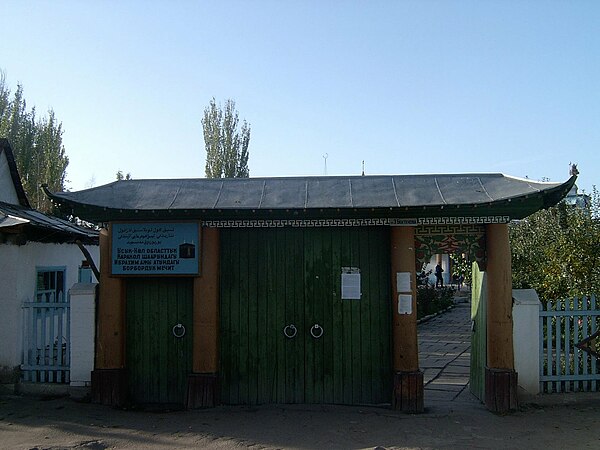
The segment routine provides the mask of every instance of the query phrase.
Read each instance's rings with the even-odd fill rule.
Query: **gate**
[[[391,317],[389,261],[389,234],[387,228],[291,228],[223,229],[221,236],[221,400],[227,404],[296,403],[360,404],[389,403],[391,398]],[[341,298],[341,277],[343,266],[360,271],[362,297],[349,301]]]
[[[24,381],[30,382],[53,383],[69,383],[70,367],[69,357],[70,353],[69,303],[63,292],[54,290],[38,290],[35,296],[35,301],[24,302],[22,306],[23,320],[23,350],[21,370]]]
[[[126,365],[128,369],[129,398],[136,404],[166,404],[180,405],[184,404],[188,376],[192,368],[192,329],[193,287],[191,278],[127,278],[126,299],[127,304],[126,313]]]
[[[477,263],[472,263],[471,306],[471,332],[472,330],[471,345],[470,374],[469,386],[472,393],[483,402],[485,399],[485,372],[487,353],[487,295],[486,272],[480,271]]]
[[[592,296],[547,302],[544,309],[540,311],[540,392],[600,391],[600,365],[597,360],[600,356],[600,312],[595,295]]]

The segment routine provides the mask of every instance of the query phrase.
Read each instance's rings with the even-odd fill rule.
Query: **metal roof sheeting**
[[[304,209],[327,208],[373,208],[483,204],[537,193],[561,186],[562,183],[545,183],[510,177],[500,174],[464,174],[460,175],[406,175],[382,176],[268,178],[208,179],[170,179],[117,181],[103,186],[76,192],[61,192],[50,195],[58,202],[62,200],[101,207],[134,210],[223,209]]]
[[[0,214],[0,228],[10,228],[29,223],[29,221],[21,218],[16,217],[9,215],[5,215],[1,213]]]
[[[43,231],[50,241],[54,242],[58,239],[64,241],[80,239],[89,242],[95,242],[98,238],[98,232],[92,229],[82,227],[68,221],[44,214],[35,210],[17,205],[0,202],[0,228],[7,230],[14,228],[27,226],[36,228]]]
[[[563,183],[536,182],[499,174],[452,174],[446,175],[404,175],[265,178],[124,180],[77,192],[47,193],[64,211],[89,221],[102,222],[118,220],[193,219],[229,219],[326,218],[357,217],[419,218],[449,216],[484,217],[494,215],[512,219],[521,219],[540,209],[555,205],[567,194],[576,180],[575,175]]]

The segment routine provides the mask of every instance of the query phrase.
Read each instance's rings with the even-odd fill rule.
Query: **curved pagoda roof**
[[[64,211],[91,222],[105,222],[121,220],[174,220],[197,219],[209,220],[262,219],[383,218],[414,219],[441,217],[502,217],[506,220],[521,219],[541,209],[555,205],[568,194],[576,179],[575,175],[563,183],[539,182],[498,174],[442,174],[438,175],[397,175],[247,178],[225,179],[162,179],[124,180],[81,191],[47,193]]]

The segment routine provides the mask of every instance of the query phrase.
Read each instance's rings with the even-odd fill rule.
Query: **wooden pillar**
[[[193,372],[188,378],[187,408],[212,407],[219,403],[218,396],[219,338],[219,295],[220,287],[219,278],[220,256],[220,233],[218,228],[204,228],[202,232],[201,261],[201,275],[194,280],[193,368]]]
[[[92,375],[92,398],[94,402],[116,406],[123,404],[126,400],[125,343],[125,284],[123,279],[111,277],[111,262],[110,258],[111,248],[110,230],[102,229],[99,236],[100,256],[100,269],[99,290],[96,314],[97,323],[95,365]]]
[[[486,228],[487,270],[487,360],[485,378],[485,403],[487,408],[495,412],[506,412],[517,408],[517,374],[514,370],[512,304],[512,287],[511,256],[507,224],[488,224]]]
[[[418,356],[416,287],[414,237],[414,227],[392,227],[390,239],[392,302],[393,365],[394,377],[392,404],[394,409],[412,413],[424,412],[423,396],[424,392],[423,381],[423,374],[419,369]],[[399,314],[399,294],[412,295],[412,314]],[[399,287],[397,283],[397,273],[410,273],[411,284],[410,291],[399,292]]]

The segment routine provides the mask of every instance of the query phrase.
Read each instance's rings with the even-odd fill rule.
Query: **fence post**
[[[539,335],[539,313],[541,305],[537,293],[532,289],[515,289],[512,294],[513,300],[513,343],[514,349],[515,369],[518,374],[518,385],[529,394],[533,395],[538,394],[540,389],[539,378],[539,344],[540,340]]]
[[[95,322],[95,299],[97,283],[75,283],[69,291],[70,300],[71,356],[70,387],[89,387],[91,384],[91,373],[93,369],[94,362]]]

